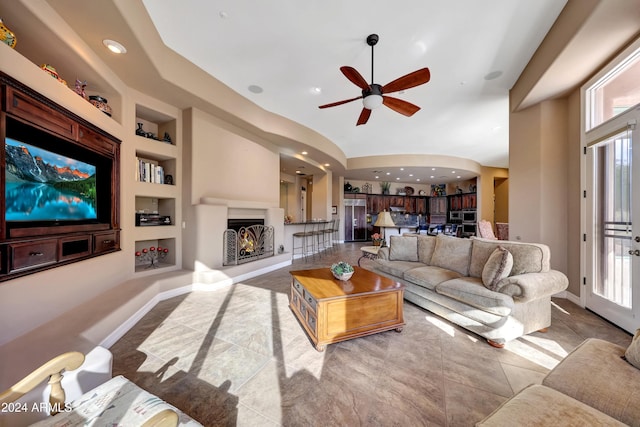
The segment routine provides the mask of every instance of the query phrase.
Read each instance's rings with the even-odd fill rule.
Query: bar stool
[[[327,250],[326,241],[326,235],[325,231],[327,226],[327,221],[317,222],[317,226],[314,232],[316,249],[319,256],[322,256],[322,251]]]
[[[299,232],[294,232],[292,235],[292,261],[295,257],[296,249],[300,249],[300,253],[306,262],[307,258],[309,254],[313,255],[315,248],[314,242],[315,238],[314,229],[315,224],[310,222],[305,222],[304,224],[303,231]],[[300,242],[300,246],[296,246],[296,241]]]
[[[334,220],[333,233],[332,238],[334,243],[337,242],[339,242],[339,233],[340,225],[339,227],[340,221],[339,217]]]
[[[334,241],[333,239],[335,223],[336,219],[332,219],[326,226],[323,231],[324,231],[324,235],[327,240],[327,249],[331,249],[333,252],[334,248]]]

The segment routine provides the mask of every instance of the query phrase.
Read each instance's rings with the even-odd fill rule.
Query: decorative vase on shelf
[[[5,26],[1,18],[0,19],[0,41],[8,45],[12,48],[15,48],[17,41],[17,39],[15,35],[10,29]]]
[[[146,137],[146,132],[143,128],[143,123],[139,123],[141,122],[137,123],[137,127],[136,132],[135,130],[136,135]]]

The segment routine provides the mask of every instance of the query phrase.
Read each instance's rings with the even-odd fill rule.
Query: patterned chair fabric
[[[478,233],[479,237],[487,239],[497,240],[497,239],[493,231],[492,225],[489,221],[485,220],[480,220],[478,223]]]

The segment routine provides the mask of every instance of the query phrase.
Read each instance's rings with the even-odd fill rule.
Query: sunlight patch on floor
[[[453,337],[455,336],[455,328],[449,324],[439,319],[434,317],[426,316],[426,320],[430,323],[444,332],[450,336]]]
[[[508,342],[504,349],[547,369],[553,369],[568,353],[560,344],[553,340],[527,335],[515,340]]]

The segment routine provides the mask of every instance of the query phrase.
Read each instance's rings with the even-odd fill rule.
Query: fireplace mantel
[[[202,197],[199,204],[208,205],[227,206],[228,208],[249,209],[265,210],[267,209],[278,208],[278,207],[269,202],[265,202],[244,200],[222,199],[220,198],[206,197]]]

